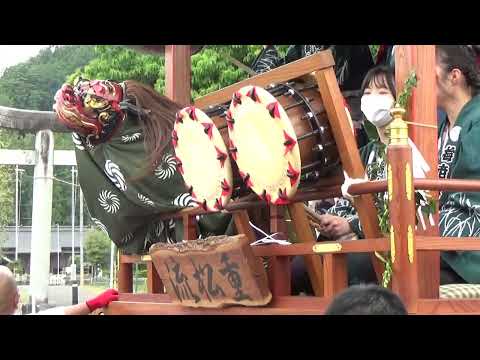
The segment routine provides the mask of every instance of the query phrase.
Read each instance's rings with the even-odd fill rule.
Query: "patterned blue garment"
[[[480,180],[480,162],[478,158],[480,151],[480,95],[477,95],[466,104],[461,111],[453,127],[449,129],[447,118],[445,116],[440,123],[438,140],[439,148],[438,170],[440,178],[448,179],[452,178],[461,179],[471,179]],[[440,232],[442,236],[455,237],[480,237],[480,192],[442,192],[440,196]],[[442,253],[442,257],[455,271],[459,275],[469,283],[480,283],[480,251],[450,251]]]

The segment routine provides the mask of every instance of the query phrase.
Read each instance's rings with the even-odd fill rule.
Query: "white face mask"
[[[395,102],[392,97],[388,95],[383,95],[371,94],[362,96],[361,101],[361,110],[365,115],[368,121],[378,128],[383,127],[389,123],[392,119],[390,114],[390,110]]]

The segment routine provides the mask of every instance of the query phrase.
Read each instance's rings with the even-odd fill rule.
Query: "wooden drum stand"
[[[376,251],[391,251],[393,265],[392,288],[402,298],[411,314],[480,313],[480,299],[443,300],[436,298],[423,298],[419,289],[419,268],[423,269],[419,253],[427,251],[452,250],[480,250],[480,242],[474,238],[449,238],[434,236],[420,236],[415,234],[415,189],[433,190],[480,191],[480,181],[414,179],[406,169],[411,166],[411,148],[405,143],[408,130],[402,119],[402,109],[396,109],[391,142],[388,148],[388,181],[371,181],[350,186],[349,192],[353,195],[359,195],[354,200],[366,238],[359,240],[316,243],[303,202],[341,196],[340,186],[344,180],[341,176],[322,179],[313,190],[299,190],[289,205],[281,206],[268,205],[265,201],[240,198],[229,203],[224,209],[233,214],[237,232],[246,235],[252,243],[256,239],[250,224],[249,209],[270,206],[270,232],[286,232],[284,216],[288,210],[298,242],[289,246],[273,245],[252,247],[255,256],[270,257],[271,263],[268,271],[269,283],[273,298],[269,305],[262,307],[248,307],[236,306],[220,309],[195,309],[172,304],[168,295],[163,293],[163,286],[149,256],[134,256],[120,255],[118,282],[120,301],[114,302],[106,309],[105,314],[322,314],[337,293],[348,286],[347,276],[346,253],[367,252],[372,254],[372,260],[379,280],[384,268],[372,253]],[[353,178],[363,178],[364,170],[353,134],[344,108],[343,99],[335,76],[333,58],[330,51],[324,51],[238,83],[198,99],[194,105],[201,109],[229,101],[233,93],[247,85],[266,87],[271,84],[284,83],[309,74],[314,74],[338,150],[343,169]],[[291,296],[290,281],[290,256],[304,255],[315,296]],[[395,205],[390,207],[391,232],[388,238],[380,233],[372,193],[388,191],[389,201]],[[195,219],[197,215],[205,214],[204,209],[187,209],[160,217],[165,219],[182,217],[185,240],[197,239]],[[133,294],[133,263],[146,262],[148,271],[148,294]]]

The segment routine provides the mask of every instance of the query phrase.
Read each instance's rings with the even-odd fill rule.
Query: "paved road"
[[[66,306],[72,304],[72,288],[69,286],[49,286],[48,293],[48,299],[49,305],[54,306]],[[78,297],[79,302],[83,302],[102,291],[95,288],[87,287],[79,287],[78,292]],[[20,293],[24,302],[24,303],[28,302],[28,286],[19,286]]]

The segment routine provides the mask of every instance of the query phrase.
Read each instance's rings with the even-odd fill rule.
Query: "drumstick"
[[[432,125],[417,123],[407,121],[403,121],[407,124],[416,126],[432,128],[436,129],[439,128],[435,125]]]
[[[306,211],[307,219],[308,217],[309,221],[316,223],[323,227],[321,221],[318,216],[319,216],[318,214],[308,207],[309,206],[304,205],[304,207]]]
[[[231,62],[239,68],[243,70],[249,74],[250,76],[254,76],[258,75],[255,71],[238,60],[234,58],[225,52],[221,54],[224,56]]]
[[[310,225],[320,231],[324,228],[319,225],[319,224],[312,221],[309,221]]]

